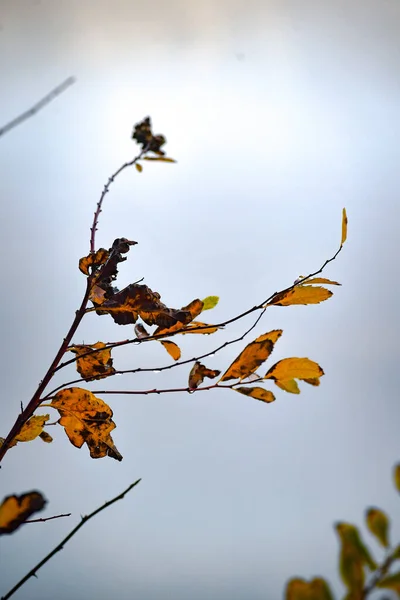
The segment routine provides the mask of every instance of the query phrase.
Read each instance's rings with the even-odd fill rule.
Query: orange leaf
[[[311,304],[317,304],[326,300],[333,295],[331,291],[322,287],[314,287],[311,285],[299,285],[295,287],[277,294],[268,302],[266,306],[272,305],[279,306],[286,306],[298,304],[304,305]]]
[[[315,277],[307,280],[303,282],[305,283],[300,285],[312,284],[312,285],[316,284],[320,284],[333,285],[341,286],[341,284],[335,281],[333,281],[323,277]]]
[[[240,393],[251,397],[264,402],[269,403],[274,402],[275,398],[274,394],[270,391],[260,387],[238,387],[233,389]]]
[[[94,353],[86,354],[92,350],[104,348],[107,346],[102,342],[98,342],[91,345],[78,345],[69,347],[68,350],[78,355],[78,358],[76,362],[77,370],[83,379],[88,380],[104,378],[114,374],[115,370],[113,366],[113,360],[111,356],[111,349],[100,350]]]
[[[6,497],[0,505],[0,535],[12,533],[14,531],[30,517],[33,513],[41,511],[47,503],[42,494],[36,491],[32,491],[19,496],[13,495]]]
[[[123,459],[115,446],[110,434],[116,426],[112,419],[113,413],[110,407],[103,401],[87,390],[75,387],[62,390],[55,395],[50,405],[57,410],[61,416],[58,422],[63,426],[70,442],[80,449],[85,442],[89,449],[91,458],[98,458],[109,456],[119,461]]]
[[[245,348],[230,366],[221,379],[221,381],[225,381],[238,378],[243,379],[247,377],[257,369],[270,355],[276,342],[282,334],[282,330],[274,330],[261,336],[260,336],[254,341],[247,345]]]
[[[189,334],[210,334],[214,333],[220,329],[220,327],[211,325],[197,321],[193,321],[193,322],[186,326],[184,331],[181,331],[182,335]]]
[[[161,343],[165,348],[172,358],[176,361],[181,357],[181,352],[179,346],[173,342],[169,341],[161,341]]]
[[[212,379],[216,377],[220,374],[220,370],[213,370],[209,369],[202,364],[198,361],[196,361],[191,370],[189,375],[188,388],[194,389],[198,387],[203,381],[205,377]]]
[[[193,320],[195,318],[202,312],[203,308],[203,303],[200,299],[196,299],[184,307],[182,307],[181,311],[188,315],[186,321],[179,321],[172,325],[164,327],[160,325],[155,331],[153,335],[168,335],[172,333],[176,332],[184,328],[186,329]]]
[[[79,261],[79,268],[84,275],[89,275],[89,266],[96,267],[103,265],[109,258],[110,252],[103,248],[100,248],[97,252],[91,253],[85,257],[81,258]]]

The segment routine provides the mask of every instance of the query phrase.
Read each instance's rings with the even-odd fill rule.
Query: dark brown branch
[[[66,89],[75,83],[75,77],[68,77],[67,79],[55,88],[38,102],[28,110],[17,117],[2,127],[0,129],[0,137],[19,125],[25,121],[33,116],[51,102],[58,96],[63,93]]]
[[[12,596],[24,583],[32,577],[36,576],[36,572],[54,556],[58,551],[62,550],[64,546],[86,522],[103,510],[119,500],[123,499],[125,495],[139,483],[142,479],[139,479],[120,494],[91,513],[89,515],[82,517],[81,521],[59,544],[18,582],[6,595],[2,596],[1,600],[6,600]]]
[[[325,261],[319,269],[300,279],[290,286],[284,289],[279,292],[275,292],[262,302],[236,316],[221,323],[213,324],[197,329],[197,331],[205,330],[216,327],[222,328],[229,324],[233,323],[258,310],[262,311],[255,323],[249,331],[255,326],[263,315],[267,307],[267,303],[271,301],[278,294],[282,294],[291,290],[315,276],[321,273],[330,262],[334,261],[344,246],[340,246],[333,256]],[[79,358],[83,358],[89,355],[101,351],[135,343],[137,344],[149,342],[155,340],[164,339],[190,331],[190,326],[167,334],[150,335],[145,338],[136,338],[128,339],[116,342],[111,342],[106,344],[105,348],[93,349],[72,358],[62,363],[57,367],[56,372],[67,366],[76,362]],[[218,348],[198,358],[203,358],[215,353],[227,345],[232,342],[227,342]],[[164,370],[175,367],[179,364],[184,364],[188,362],[192,362],[192,359],[185,361],[177,362],[167,367],[157,370]],[[43,400],[48,398],[47,395]]]
[[[45,522],[51,520],[60,518],[64,517],[68,517],[71,516],[71,513],[66,513],[68,514],[61,514],[50,517],[45,518],[41,518],[24,521],[24,523],[22,524],[30,523]]]

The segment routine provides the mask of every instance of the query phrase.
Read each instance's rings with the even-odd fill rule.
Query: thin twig
[[[100,214],[102,211],[102,206],[104,199],[106,195],[109,191],[110,186],[114,181],[117,176],[124,170],[129,167],[137,163],[137,161],[141,159],[148,150],[148,146],[145,146],[137,156],[132,160],[125,163],[113,174],[109,178],[107,182],[104,186],[103,191],[98,202],[97,203],[92,225],[90,229],[91,233],[90,240],[90,252],[93,253],[95,252],[95,238]]]
[[[366,599],[370,593],[374,591],[377,585],[386,575],[392,564],[397,558],[398,548],[395,548],[386,558],[382,564],[378,567],[370,581],[364,588],[361,595],[360,600]]]
[[[262,302],[234,317],[223,322],[209,325],[196,329],[196,332],[217,327],[222,328],[229,324],[233,323],[258,310],[262,311],[256,321],[248,331],[253,329],[265,312],[268,303],[278,294],[282,294],[291,290],[315,276],[321,273],[330,262],[334,261],[344,246],[340,246],[333,256],[325,261],[319,269],[300,279],[290,286],[284,289],[279,292],[275,292]],[[138,344],[167,338],[190,331],[190,326],[167,334],[150,335],[145,338],[135,338],[123,340],[116,342],[109,342],[103,348],[91,349],[60,364],[55,370],[55,372],[89,355],[109,349],[120,347],[134,343]],[[234,341],[225,343],[219,347],[199,357],[199,359],[215,353]],[[182,364],[192,362],[192,358],[186,361],[181,361],[157,370],[166,370]],[[247,334],[246,332],[243,337],[237,339],[239,342]],[[148,369],[137,369],[143,371]],[[65,385],[57,387],[59,389]],[[43,400],[47,399],[47,395]]]
[[[0,128],[0,137],[19,125],[25,121],[33,116],[51,102],[58,96],[63,93],[66,89],[75,83],[75,77],[68,77],[65,81],[60,84],[45,96],[33,106],[28,110],[17,117]]]
[[[58,545],[43,559],[20,580],[6,595],[2,596],[1,600],[6,600],[12,596],[24,583],[32,577],[36,576],[36,572],[54,556],[58,551],[62,550],[64,546],[86,522],[97,514],[117,501],[124,498],[127,493],[141,481],[139,478],[137,481],[133,483],[123,492],[94,511],[90,514],[82,517],[81,521]]]
[[[30,523],[45,522],[51,520],[60,518],[64,517],[68,517],[71,516],[71,513],[66,513],[68,514],[61,514],[50,517],[45,518],[41,518],[29,520],[24,521],[22,524]]]

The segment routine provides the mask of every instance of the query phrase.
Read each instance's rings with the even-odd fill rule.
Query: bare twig
[[[66,513],[68,514],[61,514],[50,517],[45,518],[41,518],[29,520],[24,521],[22,524],[30,523],[45,522],[51,520],[60,518],[64,517],[68,517],[71,516],[71,513]]]
[[[17,117],[0,128],[0,137],[19,125],[25,121],[33,116],[51,102],[58,96],[61,94],[76,81],[74,77],[68,77],[65,81],[60,84],[28,110]]]
[[[62,550],[64,546],[86,522],[103,510],[111,505],[115,502],[124,498],[125,495],[139,483],[142,479],[139,479],[133,483],[125,490],[120,494],[97,509],[88,515],[82,517],[81,521],[59,544],[18,582],[6,595],[2,596],[1,600],[6,600],[12,596],[24,583],[32,577],[36,576],[36,572],[54,556],[58,551]]]
[[[379,583],[387,574],[392,564],[397,558],[398,548],[395,548],[386,558],[382,564],[375,571],[373,576],[369,582],[362,591],[360,599],[361,600],[368,598],[369,594],[375,591],[376,587]]]

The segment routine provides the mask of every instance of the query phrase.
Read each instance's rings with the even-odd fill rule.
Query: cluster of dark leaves
[[[161,156],[165,156],[165,152],[161,150],[161,146],[163,146],[166,142],[166,138],[160,134],[154,135],[151,128],[151,121],[149,116],[141,122],[135,125],[132,135],[132,139],[133,139],[141,146],[143,150],[151,151]]]

